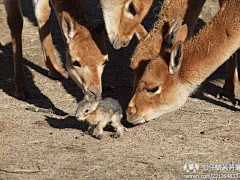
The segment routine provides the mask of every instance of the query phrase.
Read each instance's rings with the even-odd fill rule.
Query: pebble
[[[0,121],[0,132],[4,130],[4,127],[2,123]]]

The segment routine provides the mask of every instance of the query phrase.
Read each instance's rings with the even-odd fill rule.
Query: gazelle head
[[[134,94],[128,106],[127,113],[127,121],[133,124],[140,124],[159,117],[163,114],[173,111],[177,109],[183,105],[187,99],[189,92],[185,85],[185,81],[181,79],[180,72],[183,56],[183,43],[187,36],[187,26],[176,25],[176,23],[173,23],[168,32],[166,36],[163,37],[164,41],[159,55],[156,59],[152,60],[147,64],[146,68],[139,79],[135,89]]]
[[[90,30],[84,27],[77,24],[67,13],[63,13],[62,22],[62,27],[63,33],[65,37],[67,46],[67,54],[66,67],[71,77],[83,91],[85,99],[92,100],[100,99],[102,91],[101,77],[104,69],[105,63],[108,59],[108,57],[103,37],[103,29],[100,33],[100,27],[96,28],[97,29]]]
[[[141,23],[143,19],[147,14],[152,4],[153,0],[101,0],[101,4],[103,12],[106,28],[108,35],[109,39],[111,43],[115,49],[119,49],[122,47],[126,47],[129,43],[133,36],[137,28],[141,27]]]

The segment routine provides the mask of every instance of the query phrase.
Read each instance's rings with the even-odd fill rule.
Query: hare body
[[[116,129],[116,133],[112,136],[116,138],[123,136],[124,127],[121,123],[121,120],[123,116],[122,114],[122,110],[121,106],[118,101],[112,98],[107,98],[100,101],[94,101],[94,102],[83,100],[79,103],[76,115],[77,120],[85,120],[90,124],[89,131],[90,134],[99,139],[102,139],[103,129],[108,123]]]

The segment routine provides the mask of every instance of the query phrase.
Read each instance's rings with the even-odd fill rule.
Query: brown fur
[[[101,79],[102,72],[104,65],[103,65],[107,58],[107,54],[106,49],[103,38],[101,35],[101,32],[97,32],[90,24],[84,12],[81,0],[72,1],[70,0],[50,0],[57,15],[59,22],[61,28],[64,36],[67,48],[67,60],[66,65],[68,72],[73,80],[81,87],[84,93],[85,97],[92,98],[99,98],[102,92]],[[46,14],[50,13],[49,8],[46,13],[46,9],[44,6],[48,5],[48,0],[45,0],[45,3],[41,2],[36,2],[36,16],[39,22],[46,22],[46,20],[41,18],[41,14]],[[48,50],[43,43],[43,48],[47,52]],[[50,40],[47,44],[53,44]],[[50,55],[54,52],[49,52]],[[41,31],[41,25],[40,28]]]
[[[173,111],[181,107],[186,101],[189,95],[193,90],[232,55],[240,46],[240,33],[239,35],[240,27],[240,0],[227,0],[226,2],[212,22],[204,27],[204,29],[196,36],[182,45],[178,44],[180,46],[173,46],[171,55],[178,52],[183,51],[183,58],[179,56],[175,58],[179,60],[179,65],[176,65],[177,69],[173,74],[169,72],[169,63],[172,59],[172,55],[170,60],[170,54],[167,56],[160,56],[155,60],[149,63],[139,82],[134,95],[129,104],[129,107],[127,111],[127,120],[132,123],[137,124],[145,122],[158,117],[165,113]],[[157,93],[149,91],[156,87],[162,90]]]
[[[82,89],[86,97],[97,98],[101,96],[102,89],[101,82],[101,77],[105,61],[107,60],[107,54],[105,44],[101,32],[97,32],[90,24],[84,12],[81,0],[72,1],[70,0],[50,0],[57,15],[59,23],[63,33],[67,48],[67,68],[69,73],[72,78]],[[22,65],[21,35],[22,25],[22,15],[19,0],[11,1],[13,0],[6,0],[5,5],[8,16],[8,23],[12,33],[14,53],[15,65],[15,76],[14,80],[16,87],[16,95],[24,98],[27,92],[26,83],[23,77],[24,77]],[[46,65],[49,69],[49,75],[55,78],[61,75],[67,79],[69,74],[58,65],[54,54],[55,48],[52,42],[52,38],[49,25],[50,11],[49,0],[34,0],[36,18],[38,22],[40,38],[44,54],[44,58]]]
[[[181,17],[188,26],[188,37],[190,37],[192,33],[196,23],[199,14],[205,1],[206,0],[195,1],[187,0],[175,1],[171,1],[165,0],[162,6],[162,8],[158,16],[158,20],[154,25],[149,35],[138,44],[131,60],[130,68],[135,69],[137,68],[140,61],[146,60],[153,59],[157,57],[160,51],[162,43],[162,35],[164,35],[168,29],[168,28],[172,21],[178,17]],[[192,11],[191,7],[195,7],[194,12]]]
[[[189,0],[173,1],[165,0],[160,11],[158,17],[158,21],[154,25],[149,35],[144,39],[142,39],[136,48],[132,57],[131,60],[130,66],[134,72],[135,77],[133,90],[135,90],[137,84],[140,77],[142,73],[142,64],[146,64],[142,61],[148,61],[157,58],[160,52],[163,42],[163,37],[167,32],[173,20],[179,17],[188,25],[188,33],[187,37],[189,38],[192,33],[198,17],[203,5],[206,0],[202,0],[196,1]],[[191,9],[194,8],[194,11]]]
[[[7,14],[7,21],[9,28],[11,32],[12,40],[13,53],[14,63],[14,76],[15,92],[15,96],[22,98],[24,98],[28,95],[28,91],[27,87],[23,68],[22,49],[22,39],[21,37],[23,25],[23,20],[20,2],[16,0],[17,1],[5,1],[8,3],[5,3],[5,7]]]
[[[142,26],[140,24],[144,18],[147,14],[152,4],[153,0],[101,0],[101,4],[105,21],[107,33],[110,41],[114,48],[117,49],[128,46],[128,45],[134,34],[137,30],[138,26]],[[136,14],[133,14],[133,15],[129,12],[131,5],[134,10]]]

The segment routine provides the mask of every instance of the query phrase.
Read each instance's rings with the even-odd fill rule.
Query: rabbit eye
[[[89,113],[89,110],[87,109],[86,108],[85,113]]]

